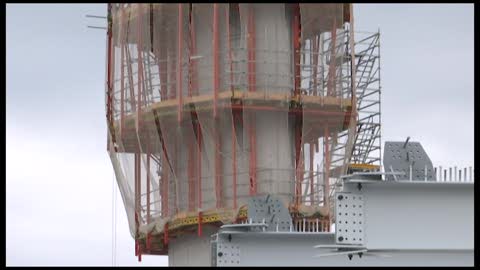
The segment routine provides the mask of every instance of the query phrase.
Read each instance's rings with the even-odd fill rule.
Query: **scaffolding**
[[[357,100],[357,105],[358,115],[356,123],[356,129],[355,142],[353,146],[350,163],[357,164],[370,164],[380,166],[381,158],[381,101],[380,70],[380,33],[359,32],[355,32],[355,56]],[[338,135],[339,142],[334,148],[332,152],[332,170],[334,170],[338,161],[343,160],[344,156],[343,151],[347,145],[341,140],[349,134],[345,131]],[[349,44],[349,36],[347,31],[347,44]],[[349,57],[350,53],[346,53],[346,57]],[[346,70],[351,70],[347,67]]]
[[[381,101],[380,68],[380,33],[356,32],[355,52],[357,80],[356,90],[357,89],[358,112],[357,129],[353,151],[351,157],[352,164],[368,164],[380,166],[381,158]]]
[[[109,29],[106,104],[109,143],[108,149],[125,206],[132,235],[136,241],[136,255],[147,254],[167,254],[169,239],[187,233],[202,235],[203,226],[242,222],[247,215],[246,203],[251,196],[270,194],[278,195],[288,208],[295,224],[310,224],[311,229],[330,231],[333,185],[347,170],[354,152],[356,159],[374,152],[373,147],[361,151],[353,146],[360,136],[355,137],[356,130],[361,134],[368,133],[357,109],[366,104],[365,94],[359,95],[358,87],[365,91],[371,83],[369,69],[371,52],[364,52],[361,46],[365,42],[353,43],[350,4],[110,4],[109,9]],[[364,144],[376,145],[376,140]]]

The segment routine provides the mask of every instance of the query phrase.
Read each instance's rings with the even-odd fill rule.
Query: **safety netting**
[[[181,4],[111,4],[110,19],[111,24],[107,66],[107,91],[108,149],[127,214],[132,235],[137,239],[149,234],[159,234],[178,225],[208,222],[207,216],[223,224],[237,222],[250,196],[269,194],[277,195],[297,216],[328,215],[328,200],[334,180],[344,173],[351,150],[355,112],[353,88],[351,84],[351,58],[345,33],[351,29],[346,27],[348,4]]]

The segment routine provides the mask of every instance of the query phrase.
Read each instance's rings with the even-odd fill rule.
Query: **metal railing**
[[[474,182],[474,170],[472,166],[466,167],[461,168],[456,166],[443,168],[444,167],[440,166],[438,167],[434,167],[435,178],[437,182]]]

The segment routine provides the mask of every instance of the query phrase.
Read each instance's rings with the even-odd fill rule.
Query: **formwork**
[[[347,171],[352,155],[370,166],[381,159],[364,160],[379,141],[379,136],[365,143],[367,150],[353,147],[362,130],[358,129],[358,95],[356,88],[363,85],[356,76],[359,72],[356,59],[351,4],[182,4],[109,4],[108,20],[106,107],[108,128],[108,149],[127,214],[131,233],[136,241],[136,255],[149,254],[168,254],[169,242],[191,234],[201,237],[204,230],[244,220],[248,212],[247,201],[251,196],[269,194],[278,196],[289,210],[294,221],[304,220],[320,222],[322,231],[330,231],[332,184]],[[375,126],[373,118],[367,125]]]

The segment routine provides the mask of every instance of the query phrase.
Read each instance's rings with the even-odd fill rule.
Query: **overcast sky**
[[[104,90],[105,72],[105,30],[87,29],[86,25],[106,25],[102,20],[85,18],[85,14],[106,15],[106,5],[96,4],[68,5],[47,5],[9,4],[7,8],[6,22],[7,60],[6,185],[7,189],[6,200],[6,265],[112,265],[112,195],[113,169],[106,150],[106,130]],[[473,166],[474,158],[474,101],[473,68],[474,46],[473,5],[412,5],[355,5],[355,29],[366,31],[381,31],[382,133],[382,140],[403,140],[409,135],[413,141],[421,142],[435,166]],[[122,201],[117,199],[117,265],[167,265],[167,256],[144,256],[139,264],[134,255],[134,241],[130,235]]]

